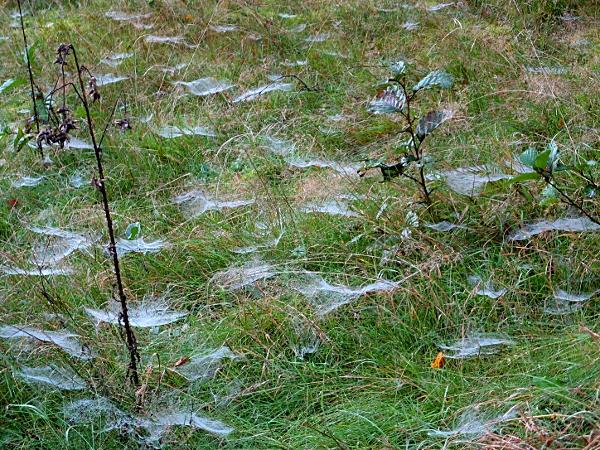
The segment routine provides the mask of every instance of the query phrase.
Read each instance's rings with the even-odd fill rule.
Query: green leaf
[[[535,161],[538,155],[538,152],[532,147],[530,147],[522,153],[519,157],[519,161],[525,166],[533,168],[535,164]]]
[[[28,48],[26,52],[23,52],[23,60],[26,65],[29,61],[29,63],[32,67],[35,63],[36,57],[35,52],[38,46],[39,46],[39,42],[36,42]]]
[[[426,155],[421,158],[421,160],[417,163],[417,167],[433,167],[434,161],[434,159],[430,156]]]
[[[452,75],[444,71],[439,70],[435,70],[430,73],[416,84],[413,88],[413,91],[418,91],[422,89],[428,89],[433,87],[438,86],[442,88],[450,88],[453,83],[453,79]]]
[[[9,79],[5,81],[1,86],[0,84],[0,94],[1,94],[17,87],[24,84],[25,80],[18,78],[16,79]]]
[[[546,186],[542,192],[542,198],[540,202],[540,206],[548,206],[555,203],[559,201],[559,193],[554,187],[550,185],[546,185]]]
[[[404,60],[401,60],[393,62],[390,64],[390,68],[394,75],[400,75],[405,73],[407,69],[407,64]]]
[[[539,154],[536,158],[534,164],[534,168],[537,169],[543,169],[547,168],[548,162],[551,154],[551,150],[545,150],[545,151]]]
[[[306,247],[302,244],[292,250],[291,254],[295,257],[305,257],[307,253]]]
[[[23,130],[19,128],[15,137],[13,141],[13,146],[15,151],[18,152],[30,141],[32,137],[30,134],[26,134]]]
[[[558,164],[559,152],[558,147],[555,141],[551,140],[548,144],[546,150],[550,152],[548,160],[546,167],[551,172],[556,168]]]
[[[592,185],[587,185],[584,189],[583,194],[585,197],[590,198],[594,198],[597,194],[597,190],[596,186]]]
[[[17,143],[22,139],[25,133],[24,132],[21,128],[18,128],[17,131],[16,135],[14,139],[13,144],[15,147],[16,148]]]
[[[384,165],[380,166],[380,168],[384,181],[389,181],[394,178],[398,177],[404,173],[406,166],[403,162],[400,162],[395,164],[389,165]]]
[[[557,161],[554,166],[553,169],[554,172],[564,171],[568,171],[573,169],[573,167],[572,166],[563,164],[559,161]]]
[[[534,197],[526,186],[527,185],[521,185],[519,190],[520,194],[524,196],[526,200],[532,203],[536,202]]]
[[[17,144],[15,147],[16,151],[19,152],[24,146],[28,144],[28,143],[32,138],[32,136],[30,135],[25,135]]]
[[[141,236],[141,226],[140,222],[136,222],[128,225],[126,229],[125,234],[126,239],[131,240],[133,240]]]
[[[551,154],[551,158],[554,160],[557,158],[558,154],[558,147],[555,141],[553,140],[551,140],[547,145],[547,150],[550,150]]]
[[[525,182],[526,181],[538,179],[541,178],[539,174],[535,172],[531,172],[527,173],[524,173],[512,178],[512,179],[508,180],[509,184]]]
[[[413,148],[413,142],[412,137],[398,144],[399,148],[405,148],[409,149]]]
[[[35,100],[37,112],[39,118],[41,122],[47,123],[49,120],[49,110],[46,103],[43,99],[37,99]]]

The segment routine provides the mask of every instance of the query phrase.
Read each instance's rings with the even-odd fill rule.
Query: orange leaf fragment
[[[431,364],[431,368],[438,369],[442,369],[445,364],[446,360],[444,354],[440,351],[432,362]]]
[[[181,357],[174,365],[174,367],[179,367],[188,363],[190,359],[188,358],[190,357]]]

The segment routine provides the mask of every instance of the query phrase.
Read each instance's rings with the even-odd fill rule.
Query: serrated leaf
[[[435,70],[430,73],[416,84],[413,88],[414,92],[424,89],[428,89],[433,87],[438,86],[442,88],[450,88],[453,83],[453,76],[447,72],[439,70]]]
[[[418,216],[415,212],[411,211],[408,211],[406,215],[406,221],[407,225],[414,227],[418,227],[419,225],[419,220]]]
[[[23,79],[9,79],[0,85],[0,94],[1,94],[17,87],[21,85],[25,82]]]
[[[444,122],[449,119],[452,115],[451,111],[445,110],[440,111],[431,111],[421,118],[417,126],[416,131],[417,137],[419,141],[423,141],[425,137],[437,128]]]
[[[508,181],[509,184],[518,183],[541,178],[539,174],[535,172],[527,172],[529,173],[524,173],[510,179]]]
[[[406,103],[406,98],[401,88],[397,86],[390,86],[375,98],[369,105],[368,111],[377,114],[388,114],[401,112],[404,108]]]
[[[136,222],[128,225],[125,232],[125,236],[127,240],[133,240],[141,236],[141,226],[140,222]]]
[[[519,161],[524,165],[528,167],[533,168],[535,164],[535,161],[538,155],[538,151],[531,147],[530,147],[522,153],[519,157]]]

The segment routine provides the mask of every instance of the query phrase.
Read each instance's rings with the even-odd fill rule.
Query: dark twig
[[[101,148],[104,139],[107,131],[111,123],[117,108],[120,96],[119,96],[115,102],[110,115],[106,123],[100,138],[98,145]]]
[[[65,121],[67,116],[66,97],[66,83],[65,68],[65,64],[61,64],[61,74],[63,87],[62,94],[62,110],[61,108],[63,122],[64,121]]]
[[[572,198],[561,188],[560,188],[554,183],[549,175],[542,170],[536,169],[536,170],[543,178],[546,183],[556,190],[566,203],[571,206],[575,208],[594,223],[600,226],[600,219],[596,218],[586,211],[582,204],[579,204]]]
[[[39,116],[38,114],[35,95],[35,86],[33,74],[29,57],[29,50],[22,12],[21,1],[17,0],[19,11],[20,23],[24,45],[24,50],[25,58],[27,66],[31,93],[31,97],[33,108],[34,116],[34,120],[36,128],[36,133],[40,132]],[[38,142],[38,150],[43,160],[43,152],[42,145]]]
[[[287,78],[292,78],[298,81],[303,85],[303,89],[307,91],[317,92],[318,91],[316,88],[312,88],[304,81],[298,76],[294,74],[287,74],[285,75],[281,75],[281,76],[277,78],[277,80],[281,80]]]
[[[46,99],[50,99],[51,100],[53,96],[53,94],[64,88],[68,86],[72,87],[72,88],[77,95],[80,101],[83,103],[83,98],[76,86],[73,82],[69,82],[65,84],[55,88],[47,94]]]
[[[405,83],[401,80],[395,79],[391,79],[401,86],[405,98],[406,106],[406,113],[403,114],[407,122],[407,130],[411,137],[411,144],[416,161],[420,163],[419,172],[419,179],[417,181],[421,188],[425,200],[428,205],[432,203],[431,201],[430,192],[427,186],[426,179],[424,173],[424,164],[422,160],[423,153],[421,147],[422,141],[416,137],[414,125],[414,118],[411,114],[411,103],[415,95],[409,95],[407,91]]]
[[[102,151],[96,140],[93,123],[82,76],[82,70],[86,70],[80,66],[75,48],[71,46],[72,50],[81,92],[81,97],[86,116],[90,136],[94,149],[96,160],[99,179],[97,181],[97,187],[101,194],[109,238],[109,252],[112,257],[114,270],[121,309],[120,318],[122,321],[125,331],[129,354],[129,373],[133,382],[138,387],[140,383],[137,365],[140,358],[138,352],[136,339],[129,321],[127,299],[124,289],[121,274],[119,258],[117,253],[115,236],[112,218],[105,183],[105,179],[102,161]]]
[[[408,174],[404,173],[402,173],[402,177],[403,176],[419,184],[420,184],[419,180],[416,178]]]
[[[380,162],[376,164],[367,164],[367,166],[358,170],[359,175],[362,176],[371,168],[379,168],[382,173],[384,182],[396,177],[401,176],[409,179],[419,186],[422,192],[424,202],[428,205],[432,205],[431,194],[432,190],[428,188],[424,170],[423,152],[422,145],[424,138],[423,136],[418,136],[418,126],[415,128],[415,119],[411,110],[411,103],[415,97],[418,91],[410,93],[406,88],[405,79],[397,77],[388,79],[388,83],[393,83],[402,89],[402,99],[396,91],[389,91],[389,87],[382,95],[384,103],[389,101],[393,106],[394,112],[398,113],[404,118],[406,125],[399,133],[407,133],[410,137],[409,143],[405,144],[409,149],[412,154],[406,153],[402,154],[398,162],[389,165]],[[412,162],[418,163],[418,176],[414,176],[405,172]]]

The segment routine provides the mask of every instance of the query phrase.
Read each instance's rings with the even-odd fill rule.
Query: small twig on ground
[[[287,78],[292,78],[300,82],[303,86],[303,90],[308,91],[314,92],[318,92],[318,89],[314,88],[315,87],[312,88],[304,81],[298,76],[294,74],[285,74],[287,75],[282,75],[277,79],[279,80]]]

